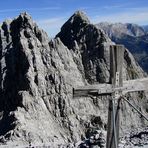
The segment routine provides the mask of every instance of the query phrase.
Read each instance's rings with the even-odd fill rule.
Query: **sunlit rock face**
[[[135,24],[129,23],[124,24],[120,23],[110,24],[112,23],[103,22],[101,23],[96,24],[96,26],[104,31],[112,40],[113,41],[118,44],[124,44],[126,48],[130,49],[129,50],[133,55],[145,72],[148,72],[148,35],[147,31],[146,26],[139,26]]]
[[[72,92],[73,87],[86,85],[89,84],[109,82],[109,45],[115,44],[104,34],[104,32],[92,25],[85,14],[81,12],[76,12],[63,26],[59,34],[53,39],[49,39],[46,33],[38,27],[27,13],[23,13],[15,19],[11,21],[6,21],[2,23],[0,30],[0,144],[6,144],[11,147],[18,145],[29,145],[29,143],[37,145],[46,144],[51,145],[56,147],[59,144],[74,143],[80,140],[88,134],[89,130],[94,129],[106,129],[107,115],[108,111],[108,97],[76,98],[74,100]],[[135,61],[127,49],[125,52],[124,73],[125,79],[144,77],[144,73]],[[140,119],[138,115],[133,112],[127,104],[123,103],[122,112],[122,129],[144,125],[144,121]],[[142,96],[139,100],[135,93],[136,98],[132,100],[133,103],[139,105],[141,110],[145,112],[147,108],[146,99]]]

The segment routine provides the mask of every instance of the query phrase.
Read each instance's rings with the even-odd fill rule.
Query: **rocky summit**
[[[49,39],[46,33],[41,29],[37,25],[27,13],[21,13],[18,17],[11,21],[4,21],[0,27],[0,145],[6,145],[10,147],[36,145],[49,145],[52,147],[58,147],[58,145],[63,145],[71,143],[75,144],[88,137],[91,130],[106,130],[108,107],[108,101],[107,97],[103,97],[73,98],[73,87],[97,83],[105,83],[109,82],[110,73],[109,66],[109,46],[114,44],[105,34],[104,32],[92,24],[83,12],[78,11],[73,14],[66,23],[62,26],[61,30],[54,39]],[[123,102],[121,110],[121,130],[122,134],[132,128],[146,126],[144,120],[130,108],[127,104]],[[124,55],[124,69],[123,71],[125,79],[131,79],[144,77],[145,74],[134,59],[130,52],[126,48]],[[139,94],[135,93],[131,95],[130,101],[138,107],[144,113],[148,112],[148,102],[145,94]]]

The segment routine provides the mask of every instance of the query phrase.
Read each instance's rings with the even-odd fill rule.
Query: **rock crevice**
[[[114,44],[103,32],[90,23],[87,17],[81,12],[76,12],[63,26],[55,39],[50,40],[45,32],[38,27],[27,13],[23,13],[17,18],[8,23],[5,21],[0,29],[0,128],[0,139],[1,143],[24,145],[31,143],[36,144],[49,143],[60,144],[79,141],[81,137],[85,137],[87,132],[92,128],[101,128],[106,129],[108,102],[107,97],[83,98],[73,99],[73,87],[89,84],[109,82],[109,46]],[[143,71],[137,64],[131,54],[126,49],[124,65],[124,71],[125,79],[144,77]],[[130,126],[138,126],[142,124],[141,119],[132,112],[127,114],[122,112],[122,121],[129,120],[127,129]],[[141,105],[141,110],[145,111],[145,105],[146,99],[142,98],[140,103],[137,98],[134,102]],[[130,109],[128,105],[124,105],[124,110],[130,111]],[[134,124],[130,119],[132,118],[138,120]],[[135,75],[131,74],[130,67],[132,67]],[[125,127],[126,123],[122,125]]]

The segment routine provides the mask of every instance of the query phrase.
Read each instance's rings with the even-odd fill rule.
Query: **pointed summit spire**
[[[20,27],[24,27],[27,26],[31,28],[35,25],[34,24],[32,17],[26,12],[24,12],[20,14],[13,22],[13,23],[17,23],[18,25],[16,26]]]
[[[73,14],[71,18],[78,18],[82,20],[84,22],[88,23],[89,25],[90,22],[85,12],[81,11],[77,10],[79,11],[77,11]]]
[[[90,24],[90,22],[88,18],[84,12],[80,11],[76,11],[68,20],[62,27],[61,30],[66,30],[63,28],[70,28],[68,29],[72,28],[76,28],[75,29],[84,27],[85,26],[89,24]]]
[[[20,17],[26,18],[30,20],[31,19],[32,19],[30,15],[26,12],[22,12],[20,15]]]
[[[72,44],[69,42],[72,42],[77,39],[78,36],[83,29],[90,24],[90,22],[88,18],[84,12],[80,11],[76,11],[68,20],[61,28],[61,30],[56,36],[56,37],[60,37],[62,41],[66,41],[63,43],[68,46],[70,48],[72,48]]]

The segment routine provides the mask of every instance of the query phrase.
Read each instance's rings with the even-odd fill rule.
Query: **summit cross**
[[[108,114],[107,133],[106,148],[118,148],[119,140],[119,135],[120,115],[120,111],[121,99],[125,100],[132,107],[139,113],[148,121],[148,118],[144,115],[138,110],[125,98],[124,97],[125,94],[129,92],[133,92],[144,91],[148,89],[148,78],[137,79],[133,80],[123,81],[123,77],[122,73],[123,73],[124,53],[125,49],[123,45],[111,45],[110,48],[110,84],[99,84],[93,85],[79,86],[73,89],[73,96],[76,97],[96,96],[105,95],[109,95],[111,96],[109,100]]]

